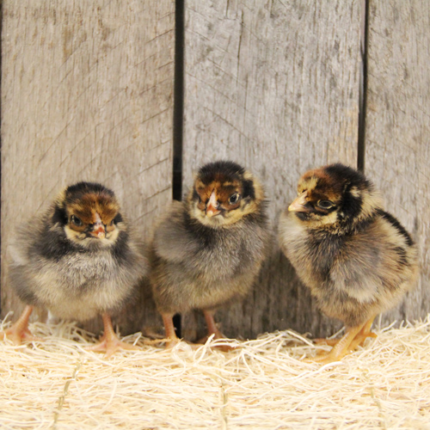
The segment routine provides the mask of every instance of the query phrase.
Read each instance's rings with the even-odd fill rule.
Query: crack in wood
[[[361,53],[360,87],[359,98],[359,110],[357,150],[357,168],[363,172],[365,168],[365,143],[367,102],[368,80],[368,42],[369,20],[369,0],[362,0],[362,23],[360,47]]]
[[[174,79],[174,95],[173,118],[173,160],[172,183],[172,197],[176,200],[182,200],[182,193],[183,187],[182,183],[183,177],[182,171],[183,161],[183,133],[184,111],[184,56],[185,34],[185,7],[184,0],[176,0],[175,5],[176,16],[175,17],[175,56]]]

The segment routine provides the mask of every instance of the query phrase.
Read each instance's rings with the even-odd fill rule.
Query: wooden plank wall
[[[247,167],[261,178],[266,187],[271,221],[275,221],[279,213],[296,194],[297,181],[301,174],[310,168],[339,160],[356,166],[359,100],[361,3],[338,0],[319,2],[309,1],[187,0],[186,5],[186,21],[184,159],[184,180],[186,187],[192,183],[192,173],[203,163],[217,159],[232,159]],[[226,335],[252,337],[262,332],[289,328],[321,335],[339,326],[321,315],[311,303],[308,292],[300,286],[290,266],[274,244],[273,253],[252,294],[245,302],[220,313],[218,318]],[[184,321],[184,329],[194,326],[193,316]]]
[[[9,239],[16,226],[44,209],[59,190],[66,185],[82,180],[99,181],[114,189],[128,218],[139,225],[145,237],[149,235],[153,221],[171,200],[174,31],[174,0],[96,0],[92,1],[44,0],[4,0],[3,5],[2,63],[2,218],[2,288],[1,293],[3,316],[12,308],[16,317],[23,307],[6,284]],[[124,331],[139,330],[144,322],[153,323],[154,309],[146,294],[137,304],[139,312],[135,312],[132,320],[119,318]],[[95,322],[86,326],[96,331],[101,325]]]
[[[41,209],[64,184],[83,179],[98,180],[115,189],[130,219],[139,223],[148,238],[152,223],[171,199],[174,31],[174,0],[83,1],[4,0],[3,5],[2,62],[2,256],[7,257],[7,244],[15,225]],[[359,112],[362,62],[360,52],[365,1],[259,0],[186,0],[185,5],[185,72],[183,180],[185,194],[192,181],[192,175],[204,162],[228,158],[246,166],[260,177],[266,188],[271,222],[274,228],[280,211],[293,199],[298,178],[309,168],[337,161],[357,167]],[[429,133],[429,6],[426,0],[371,0],[368,16],[368,83],[364,149],[365,171],[383,191],[388,207],[412,233],[420,246],[422,271],[418,289],[410,294],[402,306],[384,316],[384,323],[394,319],[424,317],[430,310],[429,269],[429,177],[430,148],[426,139]],[[272,253],[247,301],[220,311],[217,319],[228,336],[254,337],[262,332],[290,328],[320,336],[333,333],[341,325],[322,316],[273,240]],[[138,303],[117,321],[125,333],[159,323],[147,288]],[[203,324],[200,314],[192,313],[183,318],[183,334],[190,339],[199,335]],[[2,311],[22,309],[5,284],[7,268],[2,257]]]
[[[425,317],[430,310],[430,108],[430,74],[429,70],[430,58],[430,4],[427,0],[395,1],[371,0],[369,12],[369,45],[368,100],[366,120],[366,136],[365,169],[382,191],[385,198],[388,210],[395,214],[412,234],[419,247],[421,264],[421,274],[417,289],[409,294],[403,305],[384,316],[384,322],[408,318],[412,320]]]

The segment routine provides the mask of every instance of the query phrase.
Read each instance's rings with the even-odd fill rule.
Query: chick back
[[[348,326],[355,326],[384,311],[397,304],[405,293],[414,285],[418,272],[418,263],[417,250],[408,233],[393,216],[379,209],[374,215],[348,234],[336,234],[320,229],[307,229],[293,214],[285,213],[281,216],[280,227],[280,246],[290,260],[303,283],[310,288],[312,293],[317,298],[320,308],[329,316],[341,320]]]
[[[213,309],[236,298],[242,297],[248,293],[264,259],[267,241],[266,218],[262,213],[256,213],[248,216],[228,228],[210,228],[191,218],[186,207],[186,203],[174,202],[170,211],[161,222],[155,232],[151,250],[151,282],[153,286],[154,296],[159,311],[167,313],[183,312],[192,309]]]

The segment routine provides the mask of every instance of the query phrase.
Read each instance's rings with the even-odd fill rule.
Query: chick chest
[[[62,257],[59,262],[49,261],[43,262],[34,279],[35,283],[34,293],[40,302],[44,303],[53,314],[61,318],[70,319],[85,320],[93,317],[102,311],[106,311],[123,302],[124,298],[129,294],[130,286],[130,276],[127,272],[126,268],[122,268],[117,262],[109,250],[102,250],[98,252],[78,253]]]
[[[239,225],[232,228],[224,229],[219,229],[203,228],[194,232],[194,239],[199,245],[193,254],[184,263],[186,270],[190,272],[194,272],[196,276],[200,277],[204,276],[207,282],[217,282],[222,279],[226,279],[240,274],[250,269],[259,257],[259,252],[263,244],[261,239],[258,235],[258,231],[251,231]]]
[[[160,225],[155,235],[153,245],[154,261],[151,275],[155,299],[160,310],[180,312],[193,308],[206,309],[216,307],[236,297],[242,297],[248,292],[263,260],[266,235],[265,229],[257,223],[243,221],[227,228],[210,228],[190,218],[184,211],[180,217],[173,217],[174,222],[166,221]]]

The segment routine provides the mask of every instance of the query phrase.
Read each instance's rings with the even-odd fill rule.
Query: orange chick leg
[[[203,311],[207,327],[208,335],[199,341],[199,343],[205,343],[210,336],[214,334],[214,339],[226,339],[226,336],[221,333],[216,324],[214,318],[215,311],[204,310]],[[227,345],[220,345],[216,347],[221,350],[226,352],[235,349],[235,347]]]
[[[350,352],[352,344],[353,344],[356,337],[359,334],[366,324],[367,323],[362,324],[354,327],[347,328],[345,335],[340,339],[328,354],[317,357],[316,358],[307,360],[307,361],[320,363],[325,364],[338,361],[342,359],[346,355]]]
[[[208,337],[214,334],[214,339],[218,339],[225,338],[225,337],[220,331],[216,325],[214,318],[215,311],[212,311],[205,310],[203,311],[207,327],[208,335]]]
[[[350,347],[351,351],[356,349],[359,346],[363,345],[366,338],[369,337],[376,338],[377,336],[376,334],[370,331],[370,329],[375,318],[373,317],[367,321],[363,328],[360,332],[356,337]],[[331,339],[321,338],[317,338],[312,341],[318,345],[324,345],[335,346],[339,342],[340,338]]]
[[[355,350],[358,346],[363,346],[364,342],[368,336],[369,337],[376,338],[377,336],[376,334],[370,331],[372,325],[375,318],[376,317],[371,317],[365,324],[362,329],[357,335],[353,342],[351,343],[350,348],[351,351]]]
[[[29,319],[31,314],[33,310],[33,306],[27,305],[24,310],[19,319],[8,329],[4,331],[0,332],[0,338],[4,339],[7,338],[13,341],[14,344],[19,345],[25,340],[27,341],[42,340],[38,338],[33,336],[28,327]]]
[[[161,313],[165,329],[165,335],[167,340],[166,343],[166,348],[168,349],[172,348],[180,342],[180,339],[177,337],[175,329],[173,322],[173,318],[174,314],[170,313]]]
[[[100,342],[94,346],[87,348],[88,351],[99,351],[106,352],[106,357],[109,357],[119,350],[141,350],[137,346],[126,343],[119,340],[113,328],[111,318],[107,313],[102,315],[104,326],[104,333],[100,340]]]

